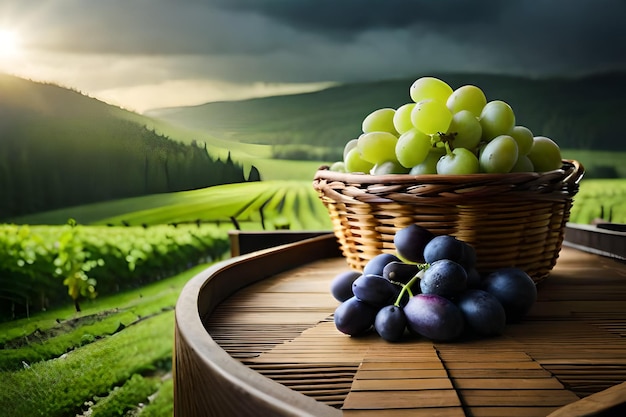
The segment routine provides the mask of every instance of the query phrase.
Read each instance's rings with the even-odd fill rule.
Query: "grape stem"
[[[450,143],[454,141],[457,134],[456,132],[448,133],[440,133],[432,136],[431,141],[432,145],[438,147],[445,147],[447,154],[451,153]]]
[[[425,271],[430,266],[427,262],[422,264],[418,264],[419,270],[414,277],[412,277],[410,281],[406,284],[402,284],[402,289],[399,294],[394,304],[395,307],[400,307],[400,303],[403,296],[405,292],[408,292],[409,296],[413,298],[413,294],[411,288],[415,283],[421,279],[423,271]]]

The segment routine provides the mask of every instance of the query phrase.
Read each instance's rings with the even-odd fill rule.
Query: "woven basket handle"
[[[575,160],[564,160],[569,163],[573,166],[571,171],[563,180],[563,182],[572,185],[578,184],[584,175],[585,170],[583,165],[579,161]]]

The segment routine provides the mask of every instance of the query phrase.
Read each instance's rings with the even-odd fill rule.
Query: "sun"
[[[8,57],[13,55],[17,53],[19,48],[19,42],[17,33],[13,31],[0,29],[0,57]]]

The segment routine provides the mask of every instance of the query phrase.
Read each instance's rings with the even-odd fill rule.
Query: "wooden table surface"
[[[398,343],[386,342],[373,333],[360,337],[348,337],[335,329],[332,314],[338,303],[329,293],[330,282],[338,273],[348,268],[342,257],[328,257],[297,266],[240,289],[222,302],[203,319],[203,324],[211,338],[232,357],[254,371],[337,411],[337,415],[351,417],[458,416],[546,416],[552,413],[565,416],[562,406],[580,403],[579,399],[605,395],[604,399],[618,405],[626,402],[624,384],[626,378],[626,265],[622,262],[564,247],[552,275],[538,286],[538,300],[522,324],[508,324],[504,334],[500,337],[444,343],[436,343],[418,337]],[[620,387],[617,392],[605,394],[604,390],[614,386]]]

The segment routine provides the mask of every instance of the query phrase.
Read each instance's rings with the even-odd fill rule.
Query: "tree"
[[[259,170],[253,165],[250,170],[247,181],[249,182],[256,181],[261,181],[261,176]]]
[[[63,282],[68,288],[68,293],[74,302],[76,312],[81,312],[79,301],[83,298],[95,298],[97,294],[95,290],[96,280],[88,276],[88,272],[97,266],[101,266],[105,263],[101,258],[96,260],[89,259],[90,253],[84,250],[81,240],[76,238],[77,226],[74,219],[68,220],[68,227],[61,235],[58,242],[58,257],[54,260],[55,274],[64,278]]]

